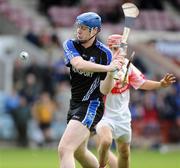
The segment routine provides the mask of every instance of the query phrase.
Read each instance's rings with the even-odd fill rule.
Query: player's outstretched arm
[[[147,90],[152,90],[156,89],[163,88],[167,87],[176,82],[176,77],[172,74],[167,73],[159,82],[157,81],[150,80],[146,80],[140,88],[140,89]]]

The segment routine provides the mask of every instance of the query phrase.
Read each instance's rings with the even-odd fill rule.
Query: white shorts
[[[97,132],[99,128],[103,126],[107,126],[111,128],[112,132],[112,135],[115,140],[119,140],[126,143],[130,143],[131,141],[132,132],[131,127],[131,123],[129,122],[122,122],[121,120],[121,122],[117,120],[104,117],[103,117],[97,125],[96,128]]]

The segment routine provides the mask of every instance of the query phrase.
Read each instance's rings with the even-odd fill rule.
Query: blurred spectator
[[[54,86],[55,82],[54,75],[54,70],[52,66],[51,66],[51,63],[49,63],[50,65],[44,66],[42,68],[41,83],[42,81],[42,90],[48,92],[52,97],[54,94]]]
[[[18,144],[23,147],[29,146],[28,145],[28,137],[27,135],[28,123],[30,119],[31,114],[29,106],[28,106],[26,98],[22,96],[21,95],[19,99],[20,103],[19,101],[19,106],[15,109],[12,115],[14,120],[15,125],[17,130],[18,136]]]
[[[16,88],[18,90],[22,88],[22,80],[23,80],[25,75],[24,72],[24,66],[23,68],[21,60],[17,59],[16,59],[14,63],[13,76],[13,81],[14,85]]]
[[[177,108],[176,113],[176,117],[179,118],[180,118],[180,81],[178,78],[177,81],[174,85],[176,92],[175,99]],[[179,125],[180,127],[180,124]]]
[[[48,53],[48,61],[52,63],[58,60],[61,55],[63,55],[62,45],[59,38],[56,33],[54,33],[50,35],[50,41],[51,39],[50,45],[46,49]]]
[[[170,141],[169,136],[170,129],[172,124],[172,121],[168,118],[169,114],[167,108],[166,110],[166,105],[164,100],[165,98],[165,94],[166,96],[165,92],[160,92],[157,96],[157,100],[158,104],[157,102],[156,106],[159,112],[159,122],[161,130],[161,135],[162,135],[161,139],[161,143],[163,143],[164,144],[169,142]]]
[[[169,119],[170,120],[174,120],[176,116],[176,113],[178,109],[178,104],[177,106],[176,99],[174,98],[178,98],[176,96],[176,89],[175,87],[171,87],[169,90],[168,95],[167,93],[164,99],[166,110],[166,115],[164,117]]]
[[[37,60],[33,59],[31,60],[31,64],[25,68],[25,73],[24,71],[25,75],[32,74],[33,74],[38,81],[39,82],[41,82],[37,79],[40,79],[42,74],[42,69],[40,65],[38,64]]]
[[[158,145],[159,147],[160,139],[160,130],[158,118],[158,110],[156,108],[155,103],[156,99],[155,101],[156,96],[155,96],[154,92],[146,92],[144,98],[144,103],[143,107],[144,109],[143,124],[144,122],[143,135],[146,139],[147,138],[152,141],[151,147],[153,147]]]
[[[7,112],[11,115],[13,120],[16,127],[17,133],[17,139],[18,145],[23,146],[27,146],[28,144],[27,131],[27,127],[28,121],[30,118],[30,111],[27,105],[26,99],[23,97],[19,96],[15,88],[14,88],[11,93],[7,98],[6,103]]]
[[[52,134],[51,125],[53,121],[53,116],[56,109],[55,103],[53,101],[50,96],[48,92],[43,92],[33,106],[33,108],[32,113],[34,118],[37,122],[39,126],[42,131],[44,136],[45,142],[49,142],[52,141]]]
[[[144,105],[143,103],[144,111],[144,115],[143,119],[146,124],[157,123],[158,121],[158,112],[155,106],[156,96],[154,92],[147,92],[149,93],[144,93],[144,100],[143,98]]]
[[[51,44],[51,38],[49,32],[49,30],[44,28],[42,31],[41,29],[41,31],[38,38],[39,38],[39,40],[41,44],[42,48],[47,49],[48,49]]]
[[[20,102],[20,98],[16,89],[14,87],[11,92],[7,97],[6,102],[6,110],[9,114],[13,116],[14,111],[19,107]]]
[[[168,92],[165,96],[164,94],[164,103],[162,107],[161,105],[161,110],[160,114],[161,120],[160,124],[161,124],[163,139],[163,143],[173,142],[177,142],[180,141],[180,136],[178,136],[180,132],[180,127],[177,123],[178,115],[180,107],[179,106],[177,102],[177,101],[179,98],[178,93],[175,86],[170,88],[169,88]],[[159,107],[160,109],[160,106]],[[175,130],[177,131],[174,131]]]
[[[25,36],[25,37],[28,41],[32,43],[38,47],[42,48],[48,51],[50,49],[62,48],[62,46],[60,42],[59,38],[56,34],[54,29],[52,34],[50,31],[50,27],[42,29],[37,35],[33,30],[29,30]]]
[[[60,118],[66,121],[67,113],[69,109],[69,101],[71,97],[70,87],[71,89],[69,81],[65,80],[60,82],[59,83],[58,85],[57,83],[56,90],[56,97],[55,97],[57,104],[59,113],[59,117],[57,118]]]
[[[130,108],[132,116],[132,120],[133,138],[133,145],[140,147],[150,148],[159,147],[160,142],[161,138],[159,122],[158,115],[158,111],[156,108],[156,97],[155,92],[148,92],[140,91],[142,92],[136,91],[132,91],[132,98],[130,106]]]
[[[55,114],[53,125],[54,134],[57,140],[61,137],[65,129],[67,124],[66,121],[67,115],[69,108],[69,102],[71,95],[70,89],[70,85],[69,81],[64,80],[56,84],[56,91],[55,100],[57,104],[57,110]]]
[[[62,46],[60,42],[59,38],[54,32],[51,36],[52,46],[60,48],[62,48]]]
[[[55,62],[53,66],[54,66],[55,72],[55,78],[56,82],[67,81],[69,80],[69,70],[65,65],[64,60],[62,57],[57,61]]]
[[[39,84],[38,82],[37,84],[37,79],[35,75],[31,73],[27,74],[22,90],[20,90],[20,94],[26,97],[28,104],[32,104],[37,98],[40,93],[41,89],[40,85]]]
[[[25,36],[26,39],[30,42],[39,47],[42,47],[42,45],[37,34],[35,34],[35,32],[33,30],[29,30]]]
[[[5,92],[0,90],[0,115],[6,113],[7,109],[6,111],[6,104],[7,96]]]

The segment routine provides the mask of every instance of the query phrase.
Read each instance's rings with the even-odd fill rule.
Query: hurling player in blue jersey
[[[80,15],[76,18],[76,34],[77,38],[68,40],[64,42],[65,63],[70,69],[70,78],[72,87],[71,90],[71,95],[70,106],[67,118],[68,125],[61,139],[58,147],[58,151],[60,159],[60,168],[75,168],[75,161],[74,157],[79,161],[82,167],[91,168],[99,168],[99,163],[95,156],[87,149],[87,145],[91,130],[92,130],[101,119],[103,115],[104,106],[102,98],[103,94],[107,94],[112,88],[114,84],[113,76],[113,72],[117,69],[121,69],[124,59],[121,60],[120,51],[117,51],[114,55],[120,59],[111,61],[112,57],[112,53],[106,46],[96,39],[97,34],[101,31],[101,19],[99,15],[93,12],[88,12]]]

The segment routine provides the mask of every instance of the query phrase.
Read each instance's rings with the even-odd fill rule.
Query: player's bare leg
[[[110,147],[112,143],[112,135],[111,128],[107,126],[103,126],[101,127],[97,130],[99,138],[99,143],[100,141],[99,147],[99,151],[98,149],[99,155],[99,161],[100,167],[102,167],[106,166],[108,162],[109,154]]]
[[[117,143],[118,157],[118,168],[129,168],[130,166],[130,144],[126,143],[122,143],[118,141]]]
[[[90,134],[89,130],[78,121],[74,120],[70,120],[69,124],[68,124],[66,129],[61,139],[58,147],[58,151],[60,158],[60,168],[75,168],[75,164],[74,155],[75,152],[82,143],[88,138]],[[74,131],[75,130],[77,131]]]
[[[113,152],[109,150],[108,161],[109,159],[108,163],[109,167],[112,168],[117,168],[117,161],[118,163],[117,157]],[[99,146],[99,136],[96,134],[92,136],[92,138],[95,142],[96,147],[98,150]]]
[[[118,168],[118,163],[117,165],[118,161],[118,160],[115,154],[111,151],[109,151],[109,157],[108,161],[109,159],[108,163],[109,167],[112,168]]]
[[[86,141],[83,142],[80,146],[75,152],[75,158],[79,161],[82,166],[82,167],[87,168],[98,168],[99,166],[98,160],[97,159],[87,148],[88,139],[87,137]]]

